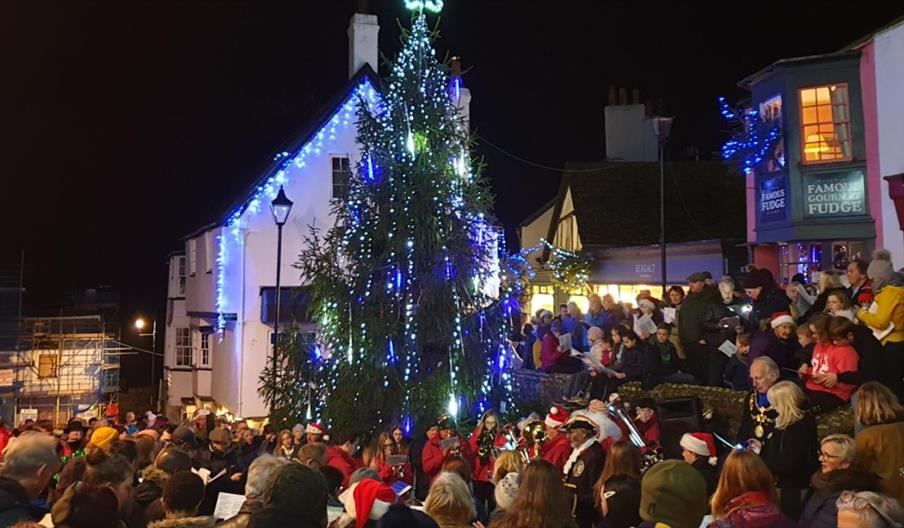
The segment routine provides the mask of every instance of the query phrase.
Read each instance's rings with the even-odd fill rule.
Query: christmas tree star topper
[[[414,11],[422,12],[425,9],[432,12],[437,13],[441,11],[444,3],[443,0],[405,0],[405,5],[407,9]]]

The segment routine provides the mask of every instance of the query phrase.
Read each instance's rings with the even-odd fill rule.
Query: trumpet
[[[660,446],[658,444],[654,446],[648,446],[639,432],[635,424],[625,411],[622,405],[613,402],[608,405],[608,412],[622,421],[628,430],[630,442],[641,450],[642,458],[642,472],[644,472],[658,462],[663,460]]]
[[[548,437],[546,433],[546,426],[543,421],[537,420],[527,425],[521,435],[525,440],[526,445],[520,450],[523,459],[527,462],[529,462],[540,457],[543,444],[548,441]]]

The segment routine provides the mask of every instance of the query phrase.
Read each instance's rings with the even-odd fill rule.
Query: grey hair
[[[755,364],[759,363],[763,365],[768,375],[773,378],[773,381],[778,380],[780,376],[780,371],[778,366],[775,361],[771,358],[767,356],[761,356],[756,358],[755,358],[751,364],[751,368]]]
[[[904,527],[904,507],[895,499],[879,493],[867,491],[859,492],[845,492],[836,500],[836,506],[839,512],[844,511],[854,512],[859,518],[861,528],[899,528]],[[858,499],[867,503],[869,507],[858,507]]]
[[[841,453],[839,460],[840,462],[849,463],[849,464],[854,462],[856,453],[854,439],[847,435],[843,434],[832,434],[823,438],[820,443],[820,446],[827,443],[831,443],[839,449]]]
[[[382,483],[382,479],[377,471],[371,468],[367,467],[368,468],[360,468],[356,470],[350,475],[349,480],[349,487],[353,484],[362,480],[374,480]]]
[[[35,432],[26,432],[19,436],[5,451],[3,467],[0,471],[0,475],[16,479],[32,477],[43,465],[54,469],[58,469],[54,465],[59,463],[59,458],[56,452],[56,442],[53,437]]]
[[[262,498],[268,481],[276,469],[290,461],[283,458],[278,458],[268,454],[264,454],[256,458],[249,467],[245,489],[245,495],[247,499],[256,498]]]

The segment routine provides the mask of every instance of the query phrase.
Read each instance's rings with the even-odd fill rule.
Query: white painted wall
[[[222,230],[221,228],[214,228],[185,241],[186,265],[186,312],[212,313],[216,311],[216,262],[218,247],[217,238]],[[197,255],[196,270],[194,276],[190,272],[190,248],[193,240],[195,244]],[[211,271],[207,271],[207,262],[212,263]],[[208,255],[208,247],[214,254]],[[211,244],[206,243],[209,237]]]
[[[180,256],[186,258],[186,276],[188,272],[188,256],[174,255],[169,258],[169,276],[167,296],[167,303],[166,326],[164,334],[164,355],[165,379],[168,384],[167,397],[167,404],[170,406],[181,407],[181,398],[192,397],[193,393],[192,382],[192,373],[188,371],[171,371],[170,367],[175,366],[175,359],[176,327],[191,328],[191,321],[186,312],[186,300],[178,292],[178,269]],[[188,292],[188,284],[186,284],[186,295]]]
[[[265,416],[267,411],[257,393],[259,376],[265,366],[270,349],[271,327],[261,322],[261,287],[275,287],[277,231],[267,202],[256,210],[248,209],[242,215],[239,239],[229,230],[223,230],[227,256],[226,265],[225,311],[237,313],[238,322],[227,324],[222,343],[215,340],[212,368],[211,396],[234,413],[246,417]],[[301,286],[300,272],[292,266],[297,261],[311,224],[325,230],[333,225],[330,202],[332,195],[332,156],[349,156],[352,171],[361,157],[355,140],[356,129],[352,120],[336,128],[332,141],[325,137],[321,150],[312,149],[307,156],[303,167],[292,166],[286,174],[288,180],[284,187],[285,193],[294,203],[290,217],[283,229],[281,287]],[[199,295],[204,298],[188,303],[199,308],[208,303],[216,304],[216,269],[213,270],[213,290],[207,290],[197,280],[189,295]]]
[[[904,173],[904,148],[901,148],[904,135],[904,22],[879,33],[874,36],[879,138],[879,166],[881,176],[885,176]],[[898,268],[904,265],[904,235],[900,229],[893,202],[888,196],[888,182],[882,181],[882,212],[884,245],[891,253],[893,261]]]

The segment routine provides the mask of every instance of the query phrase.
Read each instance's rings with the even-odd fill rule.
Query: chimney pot
[[[615,86],[610,85],[608,95],[608,106],[617,106],[617,90]]]
[[[462,73],[461,62],[461,58],[458,56],[453,56],[451,59],[451,72],[452,76],[456,77],[460,77]]]
[[[640,90],[637,88],[633,88],[632,91],[632,104],[640,104]]]
[[[628,103],[627,93],[627,89],[623,87],[619,89],[618,95],[619,99],[619,105],[627,105]]]

